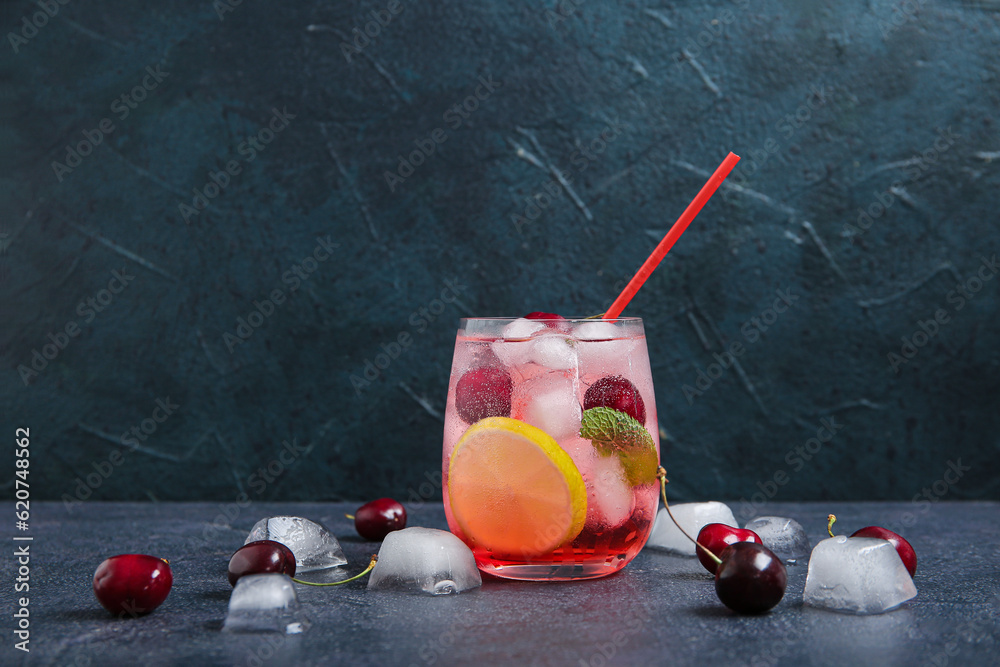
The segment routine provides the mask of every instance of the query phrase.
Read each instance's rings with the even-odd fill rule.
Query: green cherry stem
[[[355,518],[355,516],[350,514],[345,514],[345,517],[350,520],[354,520]]]
[[[319,583],[309,582],[293,578],[292,579],[294,582],[305,585],[321,587],[342,585],[356,580],[368,574],[375,566],[378,559],[378,555],[372,555],[370,563],[365,570],[354,576],[341,581],[329,583]]]
[[[664,467],[659,466],[656,475],[660,482],[662,500],[670,518],[681,532],[698,547],[702,549],[718,566],[722,564],[722,560],[695,539],[691,537],[678,522],[673,515],[666,496],[666,485],[668,481],[666,477],[666,471]]]
[[[836,522],[837,518],[834,514],[828,514],[828,532],[830,537],[834,537],[832,530],[832,525]]]

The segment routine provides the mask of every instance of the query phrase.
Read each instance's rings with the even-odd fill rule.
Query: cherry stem
[[[376,555],[372,555],[370,563],[365,570],[354,576],[341,581],[329,583],[317,583],[300,580],[301,579],[291,578],[294,582],[305,585],[321,587],[342,585],[356,580],[368,574],[376,565],[378,558],[377,553]]]
[[[588,320],[599,319],[603,319],[605,313],[600,313],[600,314],[589,316],[582,319]]]
[[[667,501],[666,492],[666,485],[668,481],[666,477],[666,469],[659,465],[656,476],[660,480],[661,492],[661,497],[670,518],[681,532],[698,547],[699,547],[718,565],[722,565],[722,560],[707,548],[689,535],[674,517]]]
[[[350,514],[345,514],[345,517],[350,520],[354,520],[355,518],[355,516]]]
[[[828,514],[828,532],[830,537],[834,537],[832,530],[832,525],[836,522],[837,518],[834,514]]]

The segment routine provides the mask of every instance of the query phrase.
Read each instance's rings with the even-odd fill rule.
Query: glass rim
[[[590,322],[625,323],[642,323],[642,317],[621,317],[610,319],[606,319],[599,317],[580,317],[578,318],[565,318],[561,319],[547,318],[532,319],[531,321],[544,322],[560,322],[568,324],[578,324]],[[460,318],[460,322],[511,322],[523,319],[523,316],[516,317],[483,316],[485,317],[466,317]]]

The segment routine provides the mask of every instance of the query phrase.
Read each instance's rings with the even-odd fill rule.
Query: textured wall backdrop
[[[1000,9],[994,0],[761,0],[647,2],[334,2],[53,0],[4,2],[2,74],[2,395],[4,434],[31,427],[33,497],[96,499],[337,499],[393,495],[403,500],[439,497],[441,420],[457,318],[545,310],[584,316],[602,311],[729,149],[744,157],[736,171],[628,310],[646,321],[668,470],[677,498],[820,499],[1000,498],[1000,334],[1000,224]],[[722,352],[738,341],[743,352],[732,365]],[[1,474],[11,495],[13,466]]]

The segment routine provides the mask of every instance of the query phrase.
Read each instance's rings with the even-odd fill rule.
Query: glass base
[[[562,563],[541,564],[537,563],[527,564],[511,564],[479,563],[478,566],[481,571],[500,578],[516,580],[535,581],[568,581],[601,578],[615,573],[623,569],[627,562],[623,555],[610,562],[602,561],[590,563]]]

